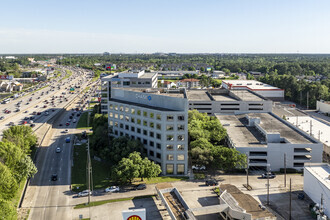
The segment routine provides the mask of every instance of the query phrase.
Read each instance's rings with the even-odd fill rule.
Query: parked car
[[[117,186],[112,186],[107,188],[106,187],[105,192],[109,193],[110,191],[110,193],[115,192],[119,192],[120,188]]]
[[[35,124],[30,124],[30,127],[35,127]]]
[[[84,190],[84,191],[78,193],[78,197],[82,197],[90,195],[92,195],[92,192],[88,190]]]
[[[53,181],[57,181],[58,177],[57,178],[57,174],[52,174],[51,179]]]
[[[197,165],[193,165],[192,168],[192,170],[201,171],[205,171],[206,169],[206,167],[204,166]]]
[[[140,184],[136,186],[136,190],[143,190],[147,188],[146,184]]]
[[[275,178],[276,177],[275,173],[271,172],[268,172],[269,178]],[[265,174],[264,172],[261,176],[261,178],[267,178],[267,171]]]
[[[210,180],[206,180],[205,185],[209,186],[213,186],[218,185],[218,181],[214,179],[208,179]]]

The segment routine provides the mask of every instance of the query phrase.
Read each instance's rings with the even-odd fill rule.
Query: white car
[[[112,192],[110,193],[115,192],[119,192],[119,190],[120,190],[118,186],[112,186],[107,188],[106,187],[105,192]]]
[[[61,148],[59,147],[56,148],[56,153],[60,153],[61,152]]]
[[[68,129],[64,129],[66,130],[62,131],[62,133],[68,133]]]
[[[192,170],[201,171],[205,171],[206,169],[206,167],[204,166],[197,165],[193,165],[192,168]]]
[[[87,194],[92,195],[92,192],[88,190],[84,190],[84,191],[78,193],[78,197],[82,197],[87,196],[89,195]]]

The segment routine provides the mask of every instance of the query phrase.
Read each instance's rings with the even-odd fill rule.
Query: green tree
[[[113,171],[112,176],[115,182],[122,184],[132,183],[133,179],[139,177],[139,166],[138,164],[134,164],[133,160],[132,160],[128,158],[122,158],[118,164]]]
[[[14,206],[10,205],[10,202],[2,199],[0,197],[0,216],[2,219],[11,220],[15,220],[17,219],[17,215],[16,208]]]
[[[227,171],[237,168],[244,168],[246,165],[246,155],[240,153],[240,152],[233,148],[223,147],[214,147],[213,150],[213,154],[214,158],[212,166],[215,168]]]
[[[31,127],[22,125],[23,126],[13,126],[3,132],[3,141],[8,141],[13,143],[20,147],[23,151],[24,153],[29,154],[33,146],[34,148],[37,142],[37,138],[33,131]]]
[[[16,181],[9,168],[1,162],[0,163],[0,199],[4,199],[7,200],[12,198],[15,194],[18,188],[18,185]]]

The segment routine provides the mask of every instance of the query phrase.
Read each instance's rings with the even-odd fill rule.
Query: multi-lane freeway
[[[81,103],[86,103],[87,99],[93,94],[95,94],[97,86],[93,86],[99,82],[91,82],[92,75],[91,72],[81,69],[71,68],[72,75],[66,79],[58,79],[39,91],[34,91],[34,94],[28,94],[5,105],[0,105],[0,116],[6,117],[0,121],[0,132],[7,128],[10,122],[15,125],[25,123],[25,126],[33,126],[34,130],[43,130],[47,131],[38,150],[36,161],[38,172],[30,181],[27,188],[22,205],[23,209],[30,209],[29,219],[72,219],[70,201],[71,197],[69,188],[71,179],[72,151],[73,133],[78,122],[83,106]],[[72,95],[68,90],[78,84],[80,88],[76,89]],[[17,103],[21,103],[19,112],[14,112],[17,107]],[[84,89],[89,85],[92,89],[85,92]],[[4,112],[5,108],[11,110],[9,114]],[[66,143],[67,136],[71,138],[70,142]],[[56,173],[56,180],[51,178]]]

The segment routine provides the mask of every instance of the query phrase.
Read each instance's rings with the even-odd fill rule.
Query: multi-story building
[[[101,113],[103,114],[107,114],[107,100],[110,93],[112,87],[133,88],[157,88],[157,78],[158,74],[154,72],[152,73],[147,73],[143,70],[144,71],[130,71],[118,73],[113,74],[115,75],[110,75],[102,77],[101,78]]]
[[[229,146],[236,149],[243,154],[247,154],[249,161],[249,167],[256,170],[261,169],[266,170],[268,166],[273,171],[277,171],[285,167],[285,160],[286,162],[286,167],[301,170],[306,162],[311,162],[318,163],[322,161],[323,144],[311,136],[295,127],[286,121],[271,113],[248,113],[246,114],[231,114],[227,115],[221,114],[216,114],[216,116],[227,131],[228,136],[227,141]]]
[[[127,88],[109,87],[109,95],[107,104],[108,110],[108,121],[111,131],[114,136],[127,136],[133,139],[139,140],[144,146],[144,150],[148,158],[161,165],[163,175],[183,175],[187,174],[188,158],[188,100],[186,99],[184,89],[178,90],[150,89]]]
[[[216,113],[237,113],[260,112],[272,112],[272,101],[267,99],[256,93],[252,91],[246,90],[238,90],[216,89],[202,90],[196,89],[198,90],[187,90],[186,93],[188,99],[189,105],[189,110],[195,109],[202,113],[206,113],[209,115],[213,115]]]
[[[200,86],[200,80],[196,79],[183,79],[177,82],[177,84],[178,87],[184,87],[189,89],[192,88],[196,88]]]

